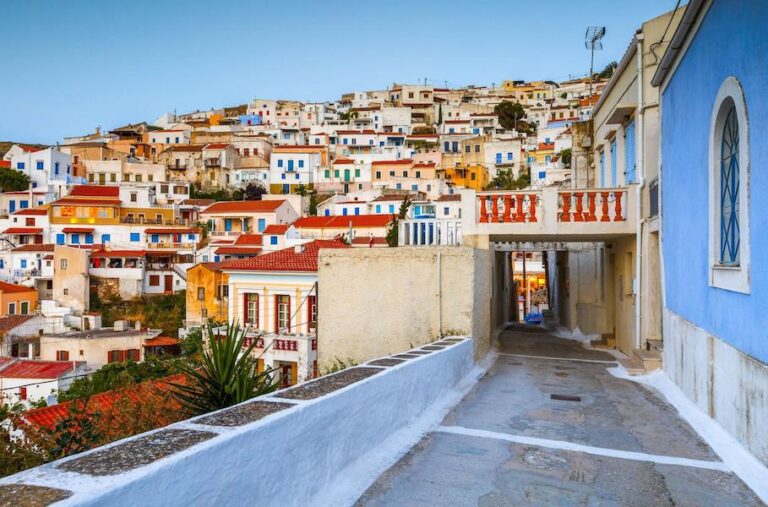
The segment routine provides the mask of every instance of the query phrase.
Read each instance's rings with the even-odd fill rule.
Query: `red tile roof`
[[[554,143],[548,143],[550,144],[544,143],[539,143],[538,146],[538,150],[553,150],[554,148]]]
[[[162,336],[156,337],[145,340],[143,346],[145,347],[168,346],[179,345],[179,339],[177,338]]]
[[[347,244],[340,240],[318,240],[302,245],[303,250],[297,253],[295,246],[285,249],[247,259],[241,259],[224,262],[221,268],[225,270],[249,271],[314,272],[318,271],[318,251],[322,248],[349,248]]]
[[[278,224],[274,224],[266,227],[263,232],[264,235],[269,234],[284,234],[290,226],[286,224],[276,225]]]
[[[50,361],[22,360],[9,365],[0,371],[0,377],[5,378],[49,379],[54,379],[60,377],[73,369],[73,363],[69,361]]]
[[[63,233],[90,233],[94,232],[95,228],[79,227],[64,227],[62,230]]]
[[[204,147],[205,150],[219,150],[227,148],[231,144],[227,143],[211,143],[213,144],[209,144]]]
[[[13,215],[26,215],[43,216],[48,214],[48,210],[44,208],[29,208],[23,209],[15,212]]]
[[[25,244],[17,247],[12,250],[14,252],[50,252],[54,251],[55,244]]]
[[[253,200],[249,201],[222,201],[214,203],[200,212],[205,214],[212,213],[235,213],[239,214],[248,213],[262,213],[273,212],[282,205],[286,201],[282,200]]]
[[[95,394],[88,399],[88,410],[95,413],[106,414],[119,400],[126,399],[134,403],[139,403],[145,400],[148,393],[147,388],[155,388],[160,391],[167,391],[172,388],[171,383],[184,383],[185,377],[182,373],[153,381],[145,382],[122,389]],[[72,401],[68,401],[59,404],[36,409],[29,410],[23,413],[24,420],[34,426],[40,426],[53,429],[58,422],[69,416],[70,408]]]
[[[11,330],[27,321],[33,317],[33,315],[8,315],[0,318],[0,334],[3,334]],[[0,358],[0,365],[3,365],[2,359],[4,358]]]
[[[224,247],[220,247],[215,250],[213,254],[220,255],[259,255],[263,250],[259,247],[244,247],[226,246]]]
[[[38,234],[42,233],[42,228],[24,227],[12,227],[3,231],[0,234]]]
[[[360,236],[353,239],[351,243],[353,246],[357,246],[361,245],[366,246],[374,245],[388,246],[387,238],[379,237],[374,237],[372,238],[364,236]]]
[[[353,164],[355,160],[349,159],[340,158],[333,161],[333,164],[340,165]]]
[[[120,200],[115,198],[90,199],[88,198],[70,198],[66,197],[53,202],[49,204],[54,205],[101,205],[116,206],[120,204]]]
[[[395,215],[385,214],[380,214],[376,215],[363,215],[329,216],[307,217],[299,219],[292,225],[298,229],[305,228],[320,229],[327,228],[331,229],[336,228],[345,228],[349,227],[351,222],[352,227],[386,227],[393,219]]]
[[[242,234],[234,241],[234,245],[238,245],[240,246],[247,245],[251,246],[256,245],[262,245],[262,234],[247,234]],[[278,226],[268,226],[264,232],[271,227],[280,227]]]
[[[29,287],[24,286],[1,281],[0,282],[0,291],[8,293],[36,292],[36,289]]]
[[[119,187],[115,186],[102,186],[96,185],[92,186],[86,185],[78,185],[73,187],[69,195],[71,197],[119,197]]]
[[[44,150],[45,148],[38,147],[26,145],[19,145],[22,150],[27,153],[32,153]]]
[[[8,161],[0,160],[0,168],[10,168],[11,166],[11,161]]]
[[[443,195],[440,195],[437,200],[438,202],[455,201],[461,201],[461,195],[459,194],[447,194]]]
[[[192,198],[183,200],[180,204],[183,205],[196,206],[205,207],[210,205],[216,202],[215,200],[211,199],[197,199]]]

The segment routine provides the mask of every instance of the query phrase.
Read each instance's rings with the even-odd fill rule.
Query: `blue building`
[[[693,401],[745,445],[761,462],[768,464],[768,265],[768,255],[768,104],[768,2],[735,0],[692,0],[652,81],[661,89],[662,242],[664,293],[664,364],[668,374]]]

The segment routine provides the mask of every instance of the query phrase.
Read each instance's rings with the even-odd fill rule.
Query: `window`
[[[513,159],[513,153],[511,152],[507,152],[507,161],[512,161]]]
[[[123,351],[117,350],[113,350],[108,352],[108,363],[111,363],[122,362],[124,356]]]
[[[479,153],[480,151],[480,145],[478,144],[477,143],[474,147],[474,149],[475,153]]]
[[[282,330],[290,331],[290,296],[284,295],[276,295],[275,298],[276,313],[275,311],[276,323],[276,332]]]
[[[20,267],[23,269],[27,267],[27,260],[25,259],[21,259],[20,263]]]
[[[80,242],[80,235],[78,234],[71,234],[71,244],[79,244]]]
[[[200,301],[204,301],[205,299],[205,287],[198,287],[197,290],[197,300]]]
[[[625,127],[624,135],[625,147],[625,183],[636,183],[636,159],[635,155],[636,141],[636,132],[634,120],[630,120]]]
[[[283,166],[283,161],[282,159],[278,159],[277,162],[277,167],[282,168]]]
[[[380,212],[381,214],[381,205],[377,204],[376,206],[375,204],[375,213],[379,214]]]
[[[19,396],[20,400],[26,400],[27,398],[27,387],[25,386],[20,386],[19,391]]]
[[[471,151],[471,146],[469,145],[465,145],[465,151],[466,153],[470,153]]]
[[[131,232],[133,233],[130,233],[130,241],[133,242],[139,242],[140,240],[140,233],[135,232]]]
[[[62,270],[66,270],[67,268],[67,259],[61,259],[60,264],[60,269]]]
[[[8,314],[11,315],[15,315],[16,313],[16,303],[14,302],[8,304]]]
[[[710,285],[723,289],[750,294],[749,268],[750,264],[749,219],[749,192],[743,190],[749,188],[749,137],[746,104],[741,85],[735,77],[728,77],[720,87],[712,113],[710,132],[709,211],[709,233]]]
[[[278,243],[278,236],[271,236],[270,239],[270,244],[273,245],[277,245]]]
[[[63,291],[63,295],[67,296],[69,295],[69,291],[68,288],[64,288]]]
[[[25,170],[25,163],[23,162],[18,162],[17,165],[17,169],[23,170],[24,168]]]
[[[43,170],[44,168],[44,162],[42,161],[36,161],[36,169],[39,170]]]
[[[246,293],[244,297],[244,324],[258,328],[259,326],[259,295],[255,293]]]
[[[376,179],[381,179],[381,171],[376,171],[375,174]]]
[[[219,284],[217,287],[217,294],[219,299],[227,299],[228,297],[228,292],[229,286],[226,284]]]
[[[65,350],[57,350],[56,353],[56,360],[59,361],[69,361],[69,351]]]
[[[129,349],[125,351],[125,360],[129,361],[138,362],[140,361],[140,353],[139,349]]]
[[[101,237],[102,243],[108,243],[110,240],[110,234],[102,234]]]

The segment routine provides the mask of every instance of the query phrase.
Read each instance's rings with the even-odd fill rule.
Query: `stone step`
[[[619,359],[619,363],[626,369],[629,375],[639,375],[647,373],[642,361],[636,357],[630,357],[632,358]]]
[[[656,350],[662,353],[663,349],[663,340],[649,339],[646,342],[651,350]]]
[[[644,368],[647,372],[651,372],[657,370],[661,368],[662,360],[660,352],[656,350],[634,350],[633,352],[635,356],[642,364]]]

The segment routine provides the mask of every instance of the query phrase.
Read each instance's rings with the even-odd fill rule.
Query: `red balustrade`
[[[570,209],[571,203],[571,192],[562,192],[563,207],[562,214],[560,220],[563,222],[571,222],[571,213]]]
[[[513,200],[511,194],[505,194],[504,197],[504,208],[503,223],[509,223],[512,221],[511,217],[511,213]]]
[[[601,192],[602,200],[602,215],[600,221],[603,222],[610,222],[609,211],[609,198],[610,192],[604,191]]]
[[[520,222],[525,222],[525,216],[523,207],[524,205],[524,195],[517,195],[516,199],[517,201],[517,209],[514,221],[519,223]]]
[[[492,209],[491,222],[494,223],[498,223],[499,221],[498,196],[493,195],[491,196],[492,202]]]
[[[596,192],[592,191],[587,193],[588,197],[588,213],[585,221],[592,222],[597,221],[595,212],[596,210]]]
[[[623,216],[621,200],[623,194],[625,193],[622,191],[614,191],[615,203],[615,208],[614,221],[625,221],[625,217]]]
[[[488,214],[486,204],[486,197],[481,195],[480,200],[480,222],[483,223],[487,223],[488,221]]]
[[[583,192],[575,192],[574,195],[576,199],[576,210],[574,218],[574,222],[581,222],[584,220],[583,211],[583,205],[582,200]]]
[[[529,194],[529,222],[537,222],[536,211],[536,194]]]

